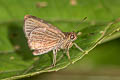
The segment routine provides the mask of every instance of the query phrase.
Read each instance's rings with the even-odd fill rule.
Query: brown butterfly
[[[80,51],[84,52],[77,44],[72,41],[75,41],[77,38],[77,34],[74,32],[63,32],[61,31],[57,28],[43,20],[35,17],[36,16],[26,15],[24,18],[24,28],[25,36],[26,36],[28,40],[28,44],[30,48],[30,49],[34,50],[33,55],[39,55],[47,53],[50,51],[53,51],[53,64],[55,67],[56,61],[56,56],[57,52],[61,49],[65,50],[69,60],[70,60],[69,50],[74,44]]]

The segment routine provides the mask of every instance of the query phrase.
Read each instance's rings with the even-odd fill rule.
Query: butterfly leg
[[[56,59],[57,51],[55,48],[53,51],[53,65],[54,67],[56,63]]]
[[[66,53],[71,64],[72,64],[71,58],[69,52],[69,48],[67,48],[67,53]]]
[[[79,49],[80,51],[85,52],[82,48],[80,48],[76,43],[72,43],[76,46],[75,47]]]

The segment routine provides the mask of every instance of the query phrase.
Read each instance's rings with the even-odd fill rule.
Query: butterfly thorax
[[[73,40],[74,42],[77,38],[77,36],[75,32],[64,32],[65,36],[64,40],[62,42],[61,49],[65,49],[73,47],[72,46]]]

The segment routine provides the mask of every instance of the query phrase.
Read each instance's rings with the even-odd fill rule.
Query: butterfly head
[[[71,41],[75,41],[77,38],[77,36],[75,32],[70,32],[68,36],[70,40]]]

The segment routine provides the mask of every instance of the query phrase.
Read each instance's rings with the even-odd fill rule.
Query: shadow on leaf
[[[8,34],[9,38],[15,49],[16,53],[22,57],[24,61],[25,60],[30,60],[34,57],[31,52],[29,48],[28,47],[26,38],[25,40],[25,35],[24,34],[22,24],[21,26],[16,23],[11,23],[10,25],[9,23],[9,27],[8,31],[9,29]]]

